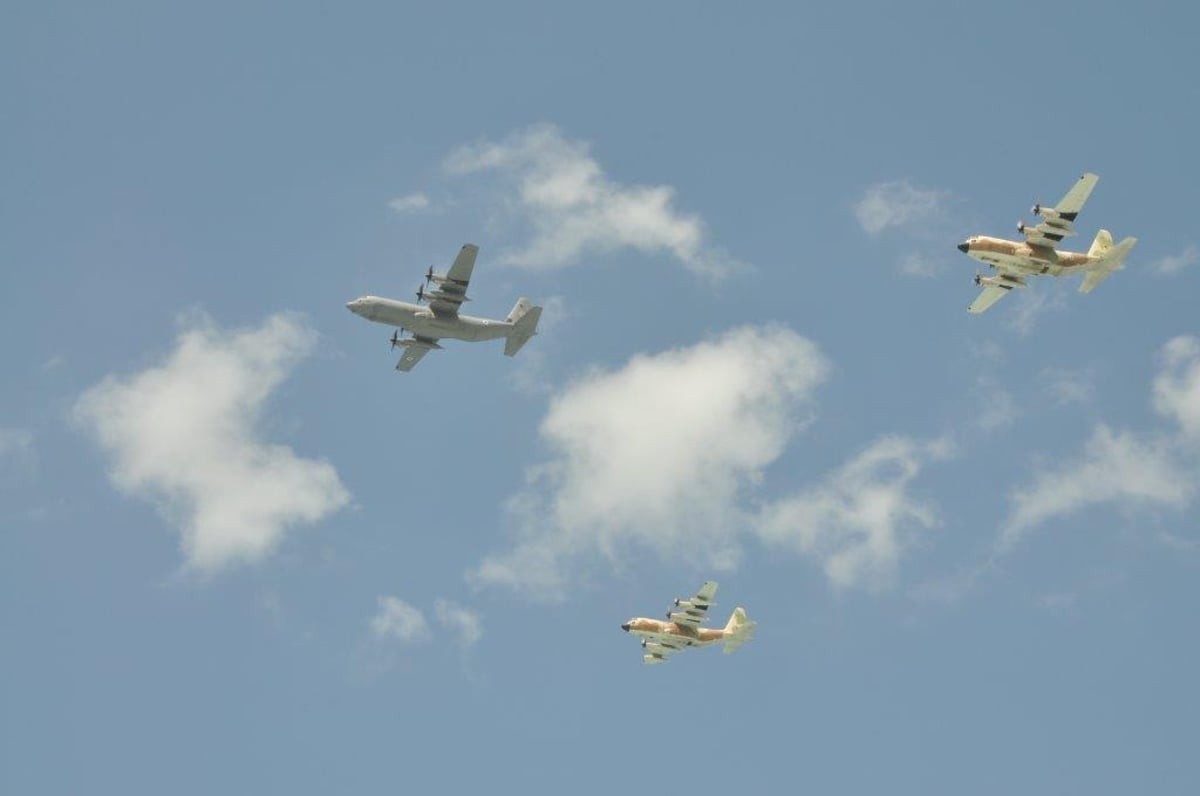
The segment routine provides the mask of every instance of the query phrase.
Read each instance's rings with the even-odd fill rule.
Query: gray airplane
[[[478,251],[477,245],[465,243],[446,275],[435,274],[431,265],[416,293],[418,302],[427,302],[427,306],[367,295],[350,302],[345,306],[352,312],[368,320],[397,327],[414,335],[410,338],[400,338],[397,331],[390,340],[393,349],[399,346],[405,349],[395,368],[400,371],[410,371],[430,350],[443,348],[438,341],[442,338],[477,341],[505,338],[505,355],[514,356],[537,331],[537,324],[543,309],[524,297],[520,298],[504,321],[479,318],[459,314],[460,305],[468,299],[466,292]]]

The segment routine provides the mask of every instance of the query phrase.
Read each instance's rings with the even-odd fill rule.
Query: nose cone
[[[964,242],[956,246],[958,250],[963,253],[968,253],[969,247],[969,243]]]
[[[625,623],[621,625],[621,629],[627,632],[630,630],[630,625],[629,623]]]

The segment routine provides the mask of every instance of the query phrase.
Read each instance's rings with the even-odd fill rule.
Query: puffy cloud
[[[374,637],[380,640],[397,640],[405,643],[409,643],[423,640],[429,636],[429,626],[422,612],[410,604],[394,596],[379,596],[378,601],[378,610],[369,622],[370,630]]]
[[[455,603],[439,598],[435,603],[435,615],[440,624],[455,634],[460,645],[465,648],[469,648],[476,644],[482,636],[482,620],[477,613]]]
[[[1107,503],[1132,506],[1162,504],[1177,508],[1185,507],[1194,494],[1195,474],[1179,469],[1168,444],[1162,438],[1142,438],[1130,432],[1113,431],[1103,424],[1096,428],[1081,455],[1054,467],[1039,471],[1028,486],[1012,491],[1010,516],[1002,529],[999,545],[1001,549],[1009,549],[1034,528],[1051,519],[1070,514],[1091,506]]]
[[[940,215],[942,204],[948,195],[945,191],[918,188],[905,181],[881,182],[869,187],[862,198],[854,205],[854,211],[859,223],[868,234],[875,235],[890,227],[904,227],[930,221]]]
[[[1185,435],[1191,440],[1200,442],[1200,339],[1190,336],[1179,336],[1165,344],[1161,358],[1162,369],[1153,383],[1153,400],[1156,410],[1161,414],[1177,422]]]
[[[256,426],[268,397],[315,345],[316,334],[294,315],[273,315],[257,328],[229,332],[218,329],[208,318],[198,315],[187,319],[166,362],[127,377],[110,376],[86,391],[74,405],[74,418],[94,436],[111,460],[109,478],[119,490],[154,502],[168,522],[178,527],[188,567],[208,574],[235,563],[257,561],[274,551],[288,530],[299,524],[316,522],[346,503],[349,497],[332,464],[298,457],[290,447],[263,441]]]
[[[1160,274],[1167,275],[1174,275],[1200,261],[1200,249],[1194,245],[1190,245],[1177,254],[1164,257],[1152,265],[1151,269]]]
[[[500,584],[544,596],[554,596],[564,583],[564,568],[570,559],[595,552],[613,558],[624,545],[636,544],[717,569],[731,566],[738,556],[737,533],[745,517],[737,502],[743,492],[762,478],[764,469],[778,457],[807,417],[813,391],[829,371],[825,359],[811,342],[781,326],[740,327],[709,341],[656,354],[635,356],[621,370],[592,372],[554,398],[539,431],[551,458],[527,472],[528,487],[512,500],[510,508],[520,534],[514,549],[485,559],[472,574],[473,581],[486,585]]]
[[[954,450],[948,440],[920,441],[904,437],[883,437],[828,476],[823,483],[767,506],[756,522],[756,533],[768,543],[784,546],[820,560],[831,583],[838,587],[863,586],[877,590],[891,583],[901,554],[918,531],[934,527],[938,523],[933,505],[910,495],[911,483],[927,463],[947,458]]]
[[[588,143],[569,139],[554,125],[541,124],[514,134],[499,142],[487,142],[458,148],[448,156],[443,166],[452,176],[496,172],[516,188],[515,209],[528,220],[534,237],[523,247],[502,257],[509,264],[535,269],[552,269],[572,265],[588,254],[631,248],[647,253],[668,252],[694,273],[717,277],[739,267],[732,258],[706,244],[704,224],[697,215],[681,212],[674,207],[675,190],[665,185],[624,185],[608,177],[590,152]]]
[[[388,205],[392,210],[399,214],[414,213],[429,208],[431,203],[428,197],[423,193],[419,192],[416,192],[390,200]]]

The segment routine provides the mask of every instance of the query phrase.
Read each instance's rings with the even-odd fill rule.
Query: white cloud
[[[1163,275],[1174,275],[1186,268],[1194,265],[1200,261],[1200,249],[1193,245],[1188,245],[1184,250],[1177,254],[1164,257],[1151,266],[1152,270]]]
[[[174,349],[164,363],[124,378],[111,375],[85,392],[73,407],[74,418],[92,433],[111,460],[109,477],[119,490],[154,502],[168,522],[178,527],[188,567],[207,574],[236,563],[258,561],[274,551],[287,531],[298,524],[313,523],[345,504],[349,497],[332,464],[298,457],[291,448],[261,440],[257,422],[270,395],[314,346],[317,335],[293,315],[272,315],[257,329],[221,331],[205,316],[185,319]]]
[[[941,214],[941,205],[949,194],[943,191],[918,188],[905,181],[893,181],[875,184],[869,187],[862,198],[854,205],[854,212],[862,228],[870,235],[875,235],[890,227],[903,227],[930,222]]]
[[[935,527],[937,520],[933,506],[910,495],[910,485],[925,464],[951,456],[953,449],[948,440],[918,441],[903,437],[883,437],[828,476],[822,484],[767,506],[757,521],[756,533],[769,543],[785,546],[820,560],[831,583],[840,588],[856,586],[878,589],[891,584],[901,554],[918,531]]]
[[[570,560],[590,553],[615,558],[624,546],[637,544],[708,567],[729,568],[738,558],[737,534],[746,517],[737,502],[744,491],[758,482],[808,416],[813,391],[825,378],[829,366],[812,342],[781,326],[741,327],[704,343],[651,355],[637,355],[618,371],[595,371],[571,385],[553,400],[539,431],[552,456],[527,472],[528,487],[512,500],[510,508],[520,534],[514,549],[485,559],[470,577],[480,585],[503,585],[543,596],[556,596],[565,581],[564,570]]]
[[[457,604],[439,598],[435,603],[435,614],[440,624],[454,633],[462,647],[469,648],[476,644],[482,636],[482,620],[477,613]]]
[[[1195,475],[1179,468],[1163,438],[1141,438],[1129,432],[1114,431],[1101,424],[1095,430],[1080,456],[1036,473],[1031,484],[1012,491],[1010,516],[1002,529],[999,545],[1002,550],[1009,549],[1033,529],[1051,519],[1070,514],[1091,506],[1108,503],[1134,507],[1158,504],[1178,508],[1186,506],[1194,494]]]
[[[1190,336],[1179,336],[1169,341],[1164,347],[1161,358],[1162,368],[1153,383],[1153,399],[1155,409],[1161,414],[1177,422],[1187,438],[1200,443],[1200,339]]]
[[[423,640],[429,636],[429,626],[421,611],[408,603],[394,596],[378,596],[378,609],[375,615],[370,619],[369,624],[372,634],[379,640],[397,640],[405,643],[409,643]]]
[[[675,190],[665,185],[624,185],[610,178],[591,154],[587,143],[566,138],[556,126],[544,123],[516,133],[497,143],[489,142],[458,148],[448,156],[443,166],[451,176],[496,172],[515,188],[515,210],[530,223],[534,236],[524,247],[501,257],[508,264],[535,269],[550,269],[571,266],[588,254],[608,252],[628,247],[647,253],[668,252],[694,273],[719,277],[739,267],[737,262],[705,242],[705,227],[699,216],[682,212],[674,208]]]
[[[423,193],[419,192],[415,192],[404,196],[393,199],[387,205],[398,214],[413,213],[429,208],[431,203],[428,197]]]

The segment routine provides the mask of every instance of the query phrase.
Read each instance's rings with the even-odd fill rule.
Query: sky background
[[[1196,14],[1177,5],[907,4],[508,4],[199,4],[9,3],[0,30],[0,357],[0,789],[7,793],[425,793],[501,787],[535,793],[678,789],[860,794],[1197,793],[1200,368]],[[975,262],[953,248],[970,234],[1008,236],[1033,202],[1054,203],[1085,170],[1101,175],[1070,248],[1084,250],[1099,227],[1140,238],[1124,270],[1084,297],[1073,278],[1038,280],[981,316],[968,316]],[[407,298],[430,263],[443,270],[465,241],[480,245],[469,312],[502,318],[521,294],[545,305],[540,334],[513,360],[492,344],[449,342],[408,375],[395,373],[388,330],[349,314],[343,304],[365,293]],[[715,620],[743,604],[760,630],[735,656],[703,649],[649,669],[618,625],[633,615],[656,616],[709,578],[720,581]]]

